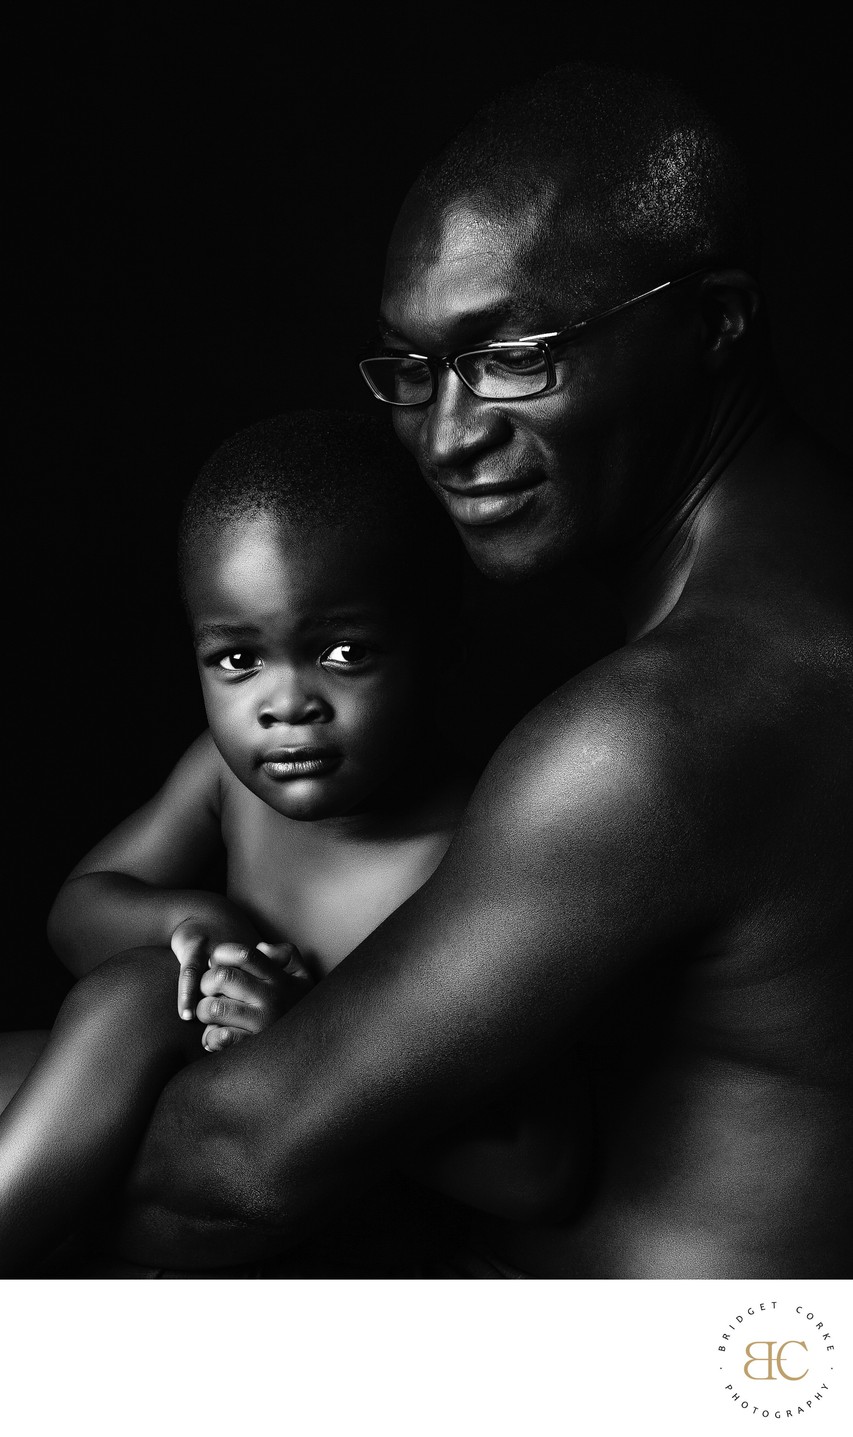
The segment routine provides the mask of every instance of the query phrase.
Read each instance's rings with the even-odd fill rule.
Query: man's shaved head
[[[495,100],[425,169],[407,198],[389,248],[380,318],[381,339],[388,351],[445,358],[485,344],[555,331],[650,290],[650,297],[556,347],[553,385],[521,399],[480,398],[446,362],[429,403],[392,409],[394,428],[456,525],[475,564],[497,578],[516,579],[576,558],[589,561],[631,548],[676,501],[745,383],[760,384],[767,354],[756,280],[756,234],[744,168],[732,144],[696,102],[665,79],[571,64]],[[689,277],[691,284],[667,289],[666,282]]]
[[[578,305],[591,305],[706,265],[735,266],[754,273],[757,263],[757,231],[744,164],[728,137],[694,99],[661,77],[571,63],[490,101],[437,158],[426,166],[406,201],[397,234],[406,247],[425,218],[445,216],[461,204],[514,226],[524,216],[529,233],[525,271],[532,288],[570,295]]]

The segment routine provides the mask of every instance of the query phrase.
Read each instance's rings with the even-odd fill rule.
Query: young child
[[[116,953],[143,945],[170,945],[179,963],[178,1005],[185,1035],[161,1032],[144,1011],[120,1018],[100,1002],[97,972],[77,986],[64,1007],[47,1049],[0,1120],[0,1269],[11,1272],[44,1253],[87,1213],[87,1205],[127,1166],[162,1084],[190,1056],[189,1033],[210,1052],[251,1037],[283,1014],[430,876],[443,857],[471,786],[438,734],[436,710],[452,706],[453,619],[459,580],[457,543],[393,438],[371,417],[311,412],[281,416],[237,435],[212,456],[189,495],[180,530],[180,570],[209,724],[153,799],[96,846],[69,875],[50,914],[50,941],[71,970],[82,975]],[[547,1205],[575,1189],[579,1168],[541,1110],[504,1107],[498,1115],[451,1136],[414,1165],[419,1178],[461,1200],[506,1217],[539,1193]],[[228,855],[226,896],[192,887],[222,841]]]

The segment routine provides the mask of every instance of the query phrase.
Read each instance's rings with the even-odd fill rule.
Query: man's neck
[[[742,456],[764,432],[778,422],[780,411],[777,397],[767,381],[756,381],[723,395],[715,407],[688,463],[682,465],[682,474],[673,497],[662,503],[647,523],[635,544],[608,564],[602,575],[616,596],[625,617],[627,643],[643,637],[665,619],[678,602],[695,563],[701,526],[724,477],[732,474]]]

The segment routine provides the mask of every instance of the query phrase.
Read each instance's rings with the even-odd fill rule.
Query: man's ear
[[[709,373],[719,372],[739,350],[747,336],[753,331],[763,303],[761,292],[755,279],[745,271],[733,269],[713,270],[704,280],[700,295],[705,361]]]

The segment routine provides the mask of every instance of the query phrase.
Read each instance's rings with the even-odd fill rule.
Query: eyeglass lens
[[[428,365],[420,361],[402,357],[376,357],[362,362],[361,367],[366,379],[381,397],[392,403],[406,405],[413,405],[426,402],[431,398],[433,386],[432,374]]]
[[[480,397],[488,399],[507,399],[527,397],[548,388],[548,365],[543,351],[536,345],[520,346],[498,350],[480,350],[459,355],[456,360],[456,368],[465,382]],[[365,376],[381,397],[392,403],[406,405],[425,403],[432,397],[433,383],[429,366],[422,361],[402,356],[394,357],[384,356],[363,361],[361,366]]]
[[[458,356],[456,363],[461,376],[479,396],[488,399],[505,399],[526,397],[547,388],[548,372],[544,353],[536,346],[519,346],[505,349],[476,351]]]

